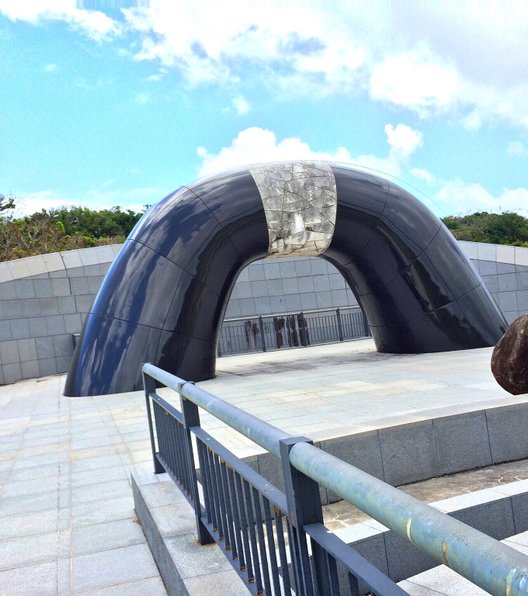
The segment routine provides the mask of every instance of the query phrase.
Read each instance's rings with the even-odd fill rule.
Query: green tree
[[[528,219],[516,213],[506,212],[500,214],[484,212],[479,212],[464,216],[450,216],[443,219],[444,223],[457,239],[479,242],[523,246],[528,246]]]

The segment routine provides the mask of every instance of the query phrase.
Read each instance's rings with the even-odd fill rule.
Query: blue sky
[[[171,0],[0,0],[0,131],[3,141],[0,156],[0,193],[16,195],[20,214],[73,203],[101,209],[117,205],[136,209],[155,202],[179,186],[207,174],[240,164],[275,159],[331,159],[373,169],[400,180],[440,216],[486,210],[528,213],[528,3],[508,1],[424,2],[412,1],[292,2]]]

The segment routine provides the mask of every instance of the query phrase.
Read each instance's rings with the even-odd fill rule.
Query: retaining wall
[[[0,263],[0,384],[11,383],[24,378],[32,378],[67,372],[73,351],[72,334],[80,332],[95,295],[120,245],[112,245],[36,256]],[[286,258],[258,261],[248,266],[239,276],[226,311],[226,318],[273,314],[358,305],[356,299],[337,270],[321,258]],[[509,322],[528,310],[528,249],[479,243],[461,242],[461,247],[471,259]]]

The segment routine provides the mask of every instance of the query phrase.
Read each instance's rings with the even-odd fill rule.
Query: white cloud
[[[41,21],[62,21],[66,23],[72,28],[80,31],[95,41],[101,41],[118,33],[120,28],[117,22],[101,11],[91,10],[84,10],[77,7],[75,0],[0,0],[0,13],[13,21],[19,20],[35,24]]]
[[[350,155],[344,147],[340,147],[333,153],[313,151],[308,144],[295,136],[278,141],[274,131],[256,127],[252,127],[241,131],[232,142],[230,146],[221,148],[217,154],[209,153],[205,147],[197,148],[197,154],[202,160],[199,175],[205,175],[229,169],[238,166],[265,161],[314,159],[344,161],[350,161]]]
[[[402,176],[402,167],[414,150],[422,144],[422,134],[403,124],[387,125],[385,129],[388,139],[389,151],[387,156],[383,157],[367,154],[352,156],[346,147],[341,146],[332,151],[318,151],[311,148],[309,144],[297,137],[290,137],[279,141],[273,131],[257,127],[253,127],[243,130],[234,138],[229,146],[222,147],[217,153],[211,153],[204,147],[197,147],[197,155],[203,160],[198,175],[206,175],[236,167],[264,161],[297,160],[324,160],[348,163],[371,170],[384,176],[397,177]]]
[[[141,211],[144,205],[156,202],[168,193],[165,189],[149,187],[126,189],[108,189],[112,182],[102,184],[99,189],[92,189],[80,197],[65,197],[56,191],[52,189],[28,193],[20,193],[16,201],[15,217],[20,217],[44,210],[48,210],[58,208],[79,206],[97,210],[108,209],[114,206],[120,206],[125,209],[131,209],[135,211]]]
[[[445,181],[441,183],[440,188],[433,197],[434,201],[440,203],[444,211],[449,214],[462,215],[478,211],[499,212],[512,211],[528,217],[528,188],[518,188],[514,189],[504,188],[499,195],[494,196],[480,184],[464,182],[462,179],[458,178],[451,181]]]
[[[434,176],[428,171],[424,169],[420,168],[413,168],[409,171],[414,177],[422,181],[426,182],[426,184],[431,185],[435,182]]]
[[[422,145],[423,140],[422,133],[402,124],[385,126],[389,153],[385,156],[363,154],[352,156],[346,147],[339,147],[332,151],[318,151],[311,148],[309,144],[296,137],[291,137],[279,140],[273,131],[256,127],[248,128],[240,132],[228,146],[223,147],[216,153],[211,153],[204,147],[199,147],[196,152],[202,161],[199,173],[202,176],[212,174],[239,166],[265,161],[294,160],[324,160],[347,163],[356,167],[363,168],[393,180],[407,189],[436,213],[446,214],[465,214],[477,211],[488,211],[492,212],[513,211],[528,216],[528,188],[504,189],[496,197],[479,184],[465,182],[459,178],[449,181],[439,180],[427,170],[408,166],[409,158],[416,149]],[[425,182],[431,189],[432,195],[430,199],[408,183],[411,176],[421,182]]]
[[[316,3],[300,0],[260,2],[233,0],[227,13],[223,4],[197,0],[174,3],[163,0],[151,0],[148,6],[123,10],[128,26],[141,38],[136,60],[157,60],[167,68],[178,69],[191,85],[218,83],[247,79],[263,81],[278,93],[319,95],[368,93],[371,99],[414,112],[424,118],[448,113],[455,116],[467,129],[476,130],[489,119],[501,119],[528,128],[528,85],[520,74],[528,70],[528,7],[513,1],[480,3],[400,4],[396,7],[381,0],[362,3],[360,10],[355,3]]]
[[[11,19],[35,23],[48,20],[62,21],[98,41],[110,38],[124,30],[130,32],[130,46],[118,50],[139,60],[157,61],[162,69],[177,69],[190,85],[231,83],[243,80],[265,84],[277,94],[344,95],[368,94],[371,99],[429,118],[449,114],[469,130],[477,130],[488,121],[500,120],[528,129],[528,83],[523,73],[528,72],[528,4],[509,0],[501,2],[399,3],[395,6],[382,0],[357,3],[328,3],[299,0],[260,2],[253,0],[232,0],[227,11],[223,3],[206,0],[150,0],[135,8],[121,9],[126,23],[118,22],[102,11],[80,9],[76,0],[0,0],[0,13]]]
[[[370,95],[372,99],[386,102],[413,110],[420,116],[427,117],[433,114],[442,113],[450,109],[456,102],[459,89],[459,76],[455,68],[438,60],[427,51],[420,50],[389,56],[373,68],[370,80]]]
[[[50,63],[45,65],[43,70],[46,72],[50,73],[54,73],[59,71],[60,69],[57,64]]]
[[[236,111],[238,116],[243,116],[249,113],[251,109],[250,103],[242,96],[236,96],[232,102],[234,107]]]
[[[399,124],[395,126],[388,124],[384,128],[391,153],[396,160],[406,160],[418,147],[422,146],[423,138],[423,134],[404,124]]]

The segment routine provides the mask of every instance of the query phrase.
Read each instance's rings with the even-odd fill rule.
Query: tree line
[[[40,211],[28,216],[16,218],[12,215],[17,200],[13,197],[0,194],[0,262],[38,254],[123,242],[144,213],[122,208],[117,206],[110,209],[94,210],[83,207],[65,207]],[[478,212],[470,215],[445,217],[442,221],[458,240],[500,244],[528,247],[528,219],[516,213],[510,212],[499,213]]]
[[[457,239],[478,242],[528,247],[528,219],[516,213],[510,212],[499,213],[477,212],[471,215],[461,216],[450,216],[443,219],[444,223]]]
[[[123,243],[144,212],[137,212],[117,206],[110,209],[94,210],[83,207],[63,207],[56,209],[43,210],[28,216],[15,218],[12,214],[15,204],[15,198],[0,194],[0,262],[39,254],[118,243]]]

